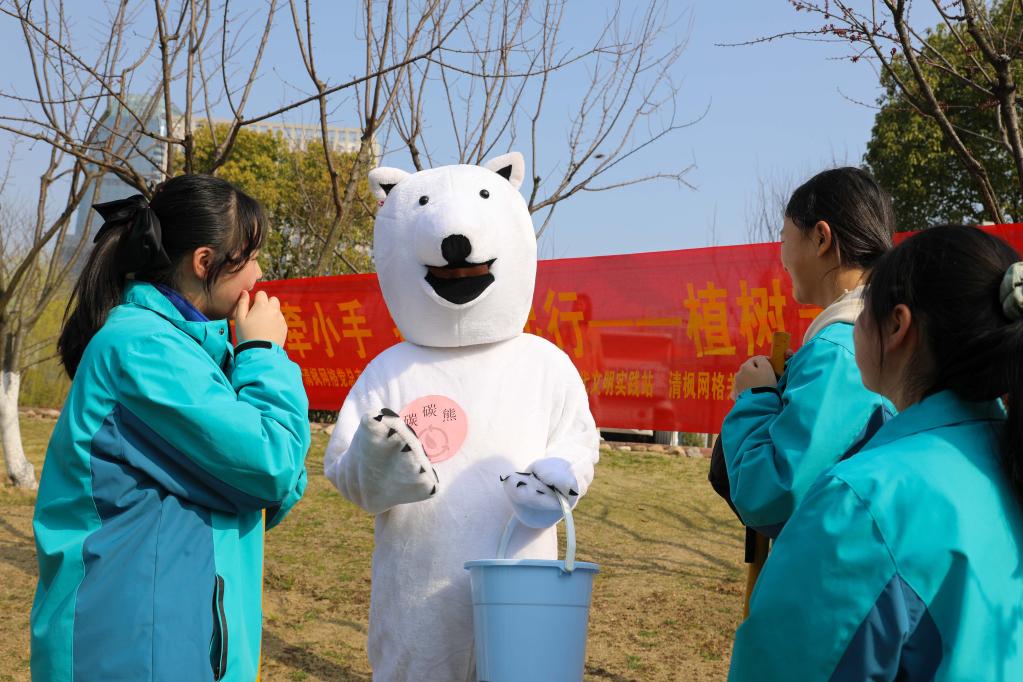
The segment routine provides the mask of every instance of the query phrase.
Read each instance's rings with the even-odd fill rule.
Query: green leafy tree
[[[260,202],[268,213],[272,229],[259,258],[267,279],[315,276],[317,263],[327,243],[327,236],[335,217],[335,208],[331,196],[331,181],[322,144],[317,140],[300,149],[291,149],[287,140],[279,134],[241,129],[225,162],[216,171],[217,175],[237,185]],[[349,223],[337,242],[329,270],[333,274],[369,271],[372,266],[370,252],[372,233],[373,202],[366,179],[357,179],[356,197],[349,208]],[[194,138],[196,161],[200,167],[216,153],[217,144],[230,129],[227,123],[197,128]],[[355,155],[330,152],[334,167],[345,181],[352,168]],[[175,166],[176,173],[184,169]]]
[[[821,21],[814,26],[796,29],[750,41],[755,44],[785,37],[848,45],[851,62],[870,61],[880,74],[884,91],[865,159],[866,164],[893,195],[897,218],[902,229],[919,229],[938,222],[1004,222],[1023,219],[1023,134],[1019,118],[1023,99],[1018,85],[1023,67],[1023,3],[1019,0],[931,0],[928,8],[940,23],[934,27],[922,27],[912,14],[913,0],[880,0],[865,4],[844,0],[788,0],[795,10]]]
[[[984,204],[982,192],[939,125],[932,117],[920,115],[911,98],[898,86],[913,79],[906,58],[898,57],[892,61],[893,70],[881,72],[884,89],[864,159],[868,168],[892,195],[900,229],[913,230],[940,223],[972,223],[993,219]],[[985,64],[944,24],[926,32],[923,49],[927,54],[942,55],[944,61],[922,60],[920,66],[947,118],[976,159],[982,160],[1005,221],[1023,219],[1023,199],[1011,149],[1006,143],[1004,125],[997,114],[998,102],[979,88],[964,87],[963,78],[978,82],[985,78]],[[1019,35],[1023,28],[1023,17],[1016,2],[997,2],[991,9],[989,19],[995,31]],[[1011,68],[1015,77],[1023,76],[1023,66],[1018,59],[1018,46],[1014,46]]]

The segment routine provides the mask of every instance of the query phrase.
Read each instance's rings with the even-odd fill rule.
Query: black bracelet
[[[258,348],[271,349],[273,345],[270,341],[262,340],[249,340],[236,346],[234,352],[236,356],[247,349]]]

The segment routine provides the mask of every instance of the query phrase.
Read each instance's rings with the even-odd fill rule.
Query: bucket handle
[[[571,509],[566,498],[559,492],[553,491],[562,509],[566,528],[566,553],[563,571],[567,573],[573,572],[575,562],[576,544],[574,524]],[[499,545],[497,559],[506,559],[508,545],[514,530],[518,522],[516,517],[513,513],[505,527]]]

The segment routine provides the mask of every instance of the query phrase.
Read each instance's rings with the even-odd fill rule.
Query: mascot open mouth
[[[496,280],[490,270],[496,258],[482,263],[476,264],[465,262],[451,264],[444,266],[426,266],[428,271],[425,278],[427,282],[439,296],[452,303],[463,304],[473,301],[478,297]]]

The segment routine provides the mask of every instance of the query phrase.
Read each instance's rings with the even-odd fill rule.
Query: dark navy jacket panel
[[[238,490],[207,472],[159,435],[123,405],[117,405],[115,409],[118,425],[117,434],[123,442],[123,455],[126,462],[145,472],[169,492],[208,509],[232,514],[255,511],[280,504],[278,501],[263,500]]]
[[[873,680],[898,680],[906,682],[923,682],[933,679],[942,659],[942,640],[934,620],[923,601],[901,576],[895,574],[889,582],[856,632],[831,678],[831,682],[859,682]]]

